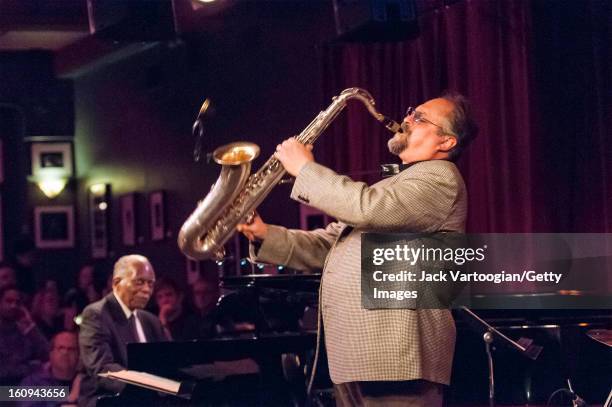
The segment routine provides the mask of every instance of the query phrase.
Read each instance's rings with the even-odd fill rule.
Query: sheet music
[[[176,395],[178,394],[181,383],[173,380],[147,373],[143,372],[128,370],[121,370],[121,371],[102,373],[98,374],[100,376],[121,381],[131,384],[151,389]]]

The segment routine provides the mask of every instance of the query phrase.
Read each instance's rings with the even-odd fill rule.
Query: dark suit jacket
[[[81,358],[85,369],[85,376],[81,383],[79,399],[79,406],[95,406],[98,396],[120,393],[126,385],[124,383],[99,377],[98,373],[127,369],[127,343],[137,342],[121,307],[113,293],[109,295],[85,308],[82,315],[83,319],[80,326],[79,341]],[[148,342],[166,341],[167,339],[163,331],[161,324],[156,316],[146,311],[138,310],[138,317]]]

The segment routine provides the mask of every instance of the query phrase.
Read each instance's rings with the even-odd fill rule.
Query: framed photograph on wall
[[[155,191],[149,194],[150,221],[151,231],[151,237],[153,241],[163,240],[165,236],[165,195],[164,191]]]
[[[51,173],[55,176],[68,178],[73,176],[72,143],[68,142],[36,142],[31,144],[31,152],[32,176],[37,177]]]
[[[122,241],[124,246],[134,246],[136,243],[136,216],[135,212],[136,198],[136,193],[129,193],[120,197],[121,211],[122,235]]]
[[[35,243],[37,248],[45,249],[74,248],[74,210],[73,206],[39,206],[34,208]]]
[[[109,249],[109,225],[110,185],[101,183],[90,186],[88,194],[90,231],[91,243],[91,252],[92,258],[96,259],[107,258]]]

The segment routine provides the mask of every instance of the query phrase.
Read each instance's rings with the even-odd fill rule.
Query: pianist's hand
[[[268,226],[261,218],[256,212],[250,224],[241,224],[237,225],[237,230],[245,235],[249,241],[253,242],[258,240],[260,241],[264,240],[267,234],[268,230]]]

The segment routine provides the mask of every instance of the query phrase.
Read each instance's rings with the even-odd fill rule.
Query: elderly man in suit
[[[127,344],[133,342],[151,342],[167,340],[160,322],[156,316],[144,310],[153,292],[155,281],[155,274],[152,266],[146,257],[139,255],[128,255],[122,257],[115,263],[112,280],[113,292],[100,300],[87,306],[83,311],[79,339],[81,355],[86,374],[81,383],[79,406],[95,406],[98,397],[120,393],[126,384],[97,376],[101,373],[126,369],[127,363]]]
[[[467,211],[467,195],[464,182],[454,162],[476,134],[476,127],[471,118],[467,100],[459,94],[449,94],[429,101],[407,112],[401,129],[388,143],[389,151],[402,159],[404,170],[371,186],[340,175],[315,162],[310,146],[304,146],[292,138],[279,145],[275,154],[289,173],[296,177],[291,197],[325,212],[339,220],[326,228],[307,232],[266,224],[257,216],[251,224],[237,226],[253,244],[252,255],[256,260],[277,263],[304,270],[323,269],[320,296],[320,321],[322,320],[331,376],[338,405],[423,406],[442,406],[444,385],[449,385],[455,341],[455,325],[448,309],[365,309],[361,306],[360,273],[361,232],[415,232],[464,231]]]

